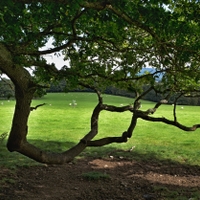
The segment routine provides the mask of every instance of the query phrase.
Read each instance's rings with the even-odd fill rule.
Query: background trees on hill
[[[15,90],[14,85],[11,81],[10,79],[6,78],[2,78],[0,81],[0,100],[1,98],[3,99],[7,99],[9,100],[10,98],[14,98],[15,94]],[[45,95],[46,94],[46,90],[41,88],[39,88],[35,91],[34,96],[34,98],[39,98]]]
[[[73,88],[70,90],[68,90],[66,91],[66,83],[62,80],[61,82],[54,84],[53,82],[47,90],[47,92],[64,92],[62,91],[68,92],[95,92],[89,88]],[[121,89],[111,86],[107,86],[103,92],[103,93],[113,95],[123,96],[128,97],[135,98],[135,93],[132,92],[127,89]],[[200,105],[200,98],[199,96],[193,97],[187,96],[183,96],[178,99],[177,104],[182,105]],[[158,94],[153,90],[151,91],[150,91],[142,97],[142,99],[151,101],[156,102],[158,102],[161,98],[162,100],[162,94]],[[171,96],[168,101],[168,104],[173,104],[177,96],[176,94],[175,94]],[[143,88],[144,92],[145,91],[150,87],[148,85],[144,85]]]
[[[53,163],[62,163],[70,161],[88,146],[100,146],[115,142],[126,142],[130,138],[139,118],[150,121],[157,121],[176,126],[186,131],[192,131],[198,129],[199,125],[187,127],[177,121],[176,112],[176,105],[180,97],[185,96],[193,97],[199,95],[199,74],[200,28],[199,24],[200,16],[199,2],[182,0],[174,1],[165,0],[157,2],[152,0],[148,1],[139,0],[133,1],[126,0],[116,1],[111,0],[101,1],[88,1],[82,0],[72,1],[64,0],[60,1],[50,0],[8,0],[0,2],[0,31],[0,69],[2,73],[7,75],[13,83],[15,87],[16,106],[7,146],[10,151],[17,151],[40,162]],[[73,88],[79,86],[94,90],[98,96],[98,102],[91,117],[91,130],[72,148],[61,154],[50,154],[35,147],[27,141],[28,128],[27,124],[31,109],[31,101],[34,97],[36,90],[48,87],[50,82],[57,81],[65,78],[68,88]],[[133,113],[129,127],[118,137],[109,137],[98,140],[94,139],[98,132],[98,117],[102,110],[114,112],[122,112],[129,111]],[[101,93],[108,86],[123,89],[129,89],[136,97],[132,105],[117,107],[104,104]],[[151,116],[163,103],[167,103],[171,97],[176,97],[172,100],[175,106],[173,112],[175,120],[170,120],[163,117],[159,118]],[[152,91],[161,96],[155,107],[144,111],[140,110],[140,99]],[[53,54],[63,54],[64,58],[69,61],[69,66],[65,65],[61,69],[56,68],[56,63],[50,63],[45,60],[44,55]],[[155,70],[144,74],[139,73],[144,66],[149,66]],[[160,84],[156,84],[159,74],[163,74]],[[45,46],[49,40],[53,42],[51,47]]]
[[[47,92],[94,92],[92,89],[88,88],[78,88],[66,89],[66,81],[64,80],[59,81],[59,82],[50,84],[49,88],[45,89],[41,88],[37,89],[35,93],[34,94],[34,98],[40,98],[45,95],[46,95]],[[14,86],[12,82],[8,79],[3,78],[0,82],[0,98],[5,99],[9,99],[14,97]],[[111,86],[107,86],[103,92],[103,93],[113,95],[123,96],[128,97],[135,98],[135,93],[132,92],[127,89],[121,89]],[[177,104],[186,105],[200,105],[200,97],[187,97],[184,96],[180,97],[177,103]],[[162,97],[161,93],[157,95],[155,91],[150,91],[143,97],[141,98],[143,99],[155,102],[159,101]],[[169,104],[173,104],[174,101],[176,97],[175,94],[173,97],[172,95],[168,102]],[[148,89],[148,85],[144,85],[142,90],[146,90]]]
[[[12,82],[8,79],[4,78],[3,78],[1,79],[0,80],[0,98],[5,98],[9,100],[10,98],[14,96],[14,86]]]

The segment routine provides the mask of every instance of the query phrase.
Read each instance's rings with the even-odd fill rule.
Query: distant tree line
[[[0,99],[7,99],[9,100],[10,98],[14,98],[15,91],[14,86],[11,80],[6,78],[1,78],[0,81]],[[39,98],[45,95],[46,93],[46,89],[40,88],[41,89],[37,89],[34,95],[34,98]]]
[[[63,79],[61,82],[55,83],[50,84],[50,87],[47,89],[42,88],[37,90],[35,93],[35,98],[39,98],[43,96],[47,93],[69,92],[93,92],[93,90],[86,88],[80,88],[70,89],[66,87],[66,83]],[[7,99],[14,97],[14,88],[13,84],[9,79],[3,78],[0,81],[0,98]],[[107,94],[121,96],[130,97],[134,98],[135,96],[134,92],[122,89],[117,88],[117,87],[110,86],[105,89],[104,93]],[[200,105],[200,97],[187,97],[183,96],[178,100],[177,104],[184,105]],[[148,100],[150,101],[157,102],[163,98],[160,94],[156,94],[156,92],[152,90],[152,91],[147,94],[143,97],[144,100]],[[176,96],[172,96],[169,100],[169,103],[173,103]],[[149,86],[143,86],[147,88]]]
[[[64,92],[62,91],[69,92],[93,92],[93,90],[87,88],[83,88],[67,89],[65,81],[62,81],[56,84],[55,83],[51,84],[49,90],[48,88],[47,92]],[[121,96],[130,97],[134,98],[135,97],[135,93],[132,91],[127,90],[118,88],[113,86],[109,86],[108,88],[107,86],[104,92],[106,94]],[[183,96],[178,99],[177,104],[184,105],[200,105],[200,97],[190,97]],[[152,90],[142,98],[145,100],[147,100],[151,101],[156,102],[160,101],[163,97],[159,94],[156,94],[156,92]],[[177,97],[174,94],[168,101],[169,104],[172,104]],[[144,86],[143,85],[144,89],[148,87],[149,86]]]
[[[0,98],[4,98],[9,100],[10,98],[14,96],[14,86],[10,80],[5,78],[1,78],[0,83]]]
[[[182,96],[179,98],[178,99],[177,104],[182,105],[200,105],[200,97],[196,96],[198,97],[192,97],[188,95],[189,96]],[[160,101],[163,97],[159,94],[158,94],[154,91],[153,90],[151,91],[147,94],[145,95],[143,99],[151,101],[156,102]],[[173,104],[174,100],[178,97],[175,95],[173,95],[168,101],[169,104]],[[147,87],[149,86],[145,86],[143,87]]]

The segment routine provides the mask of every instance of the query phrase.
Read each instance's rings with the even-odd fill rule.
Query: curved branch
[[[128,105],[120,107],[115,106],[111,105],[103,104],[102,107],[104,110],[112,112],[122,112],[129,111],[133,112],[133,106],[132,105]]]
[[[34,107],[30,107],[30,111],[36,110],[38,107],[45,105],[45,103],[41,103],[43,104],[38,104],[38,105]]]
[[[153,115],[162,104],[164,104],[168,103],[168,100],[170,96],[170,94],[166,95],[166,98],[159,101],[159,103],[158,101],[154,107],[149,109],[145,111],[140,111],[140,113],[142,113],[144,115]]]
[[[123,133],[121,137],[108,137],[97,140],[91,141],[90,140],[87,144],[87,146],[93,147],[98,146],[104,146],[108,144],[115,143],[120,143],[127,142],[127,137],[123,137]],[[124,133],[126,133],[125,131]]]
[[[200,128],[200,124],[196,124],[190,127],[184,125],[176,121],[174,121],[167,119],[163,117],[152,117],[148,116],[141,112],[140,113],[138,116],[138,118],[140,118],[148,121],[157,122],[162,122],[169,125],[172,125],[182,130],[187,131],[194,131],[199,128]]]
[[[158,102],[157,103],[154,108],[157,109],[158,108],[163,104],[169,103],[168,102],[169,97],[170,99],[170,93],[166,95],[166,97]]]
[[[133,132],[135,127],[136,127],[137,121],[137,114],[133,114],[131,121],[131,122],[128,129],[126,130],[128,131],[123,132],[121,136],[122,137],[108,137],[102,138],[98,140],[90,141],[87,143],[87,146],[102,146],[113,143],[123,143],[128,141],[128,138],[131,138]]]
[[[29,55],[36,55],[34,56],[49,54],[53,53],[58,52],[66,48],[71,46],[74,41],[72,38],[71,40],[70,40],[66,43],[62,45],[51,49],[40,51],[26,52],[24,52],[24,54]]]
[[[153,89],[153,86],[149,87],[145,92],[143,92],[140,96],[139,93],[135,92],[138,94],[136,94],[136,98],[134,102],[134,110],[138,110],[139,109],[141,105],[140,106],[141,102],[139,102],[139,100]]]
[[[75,38],[77,34],[76,33],[75,22],[76,24],[77,19],[81,17],[82,15],[82,14],[86,12],[86,9],[81,10],[79,13],[78,11],[76,16],[75,14],[75,16],[72,20],[72,27],[73,35]]]
[[[177,120],[176,111],[176,107],[178,99],[183,95],[181,94],[175,99],[174,103],[173,114],[175,123]]]

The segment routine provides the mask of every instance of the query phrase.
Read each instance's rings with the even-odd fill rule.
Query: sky
[[[61,56],[57,56],[53,54],[44,56],[43,57],[47,60],[48,64],[55,63],[56,68],[60,69],[60,67],[61,69],[64,65],[69,66],[69,62],[68,61],[64,61],[63,58],[62,54]]]
[[[46,55],[42,56],[47,60],[48,64],[55,63],[55,66],[59,69],[63,67],[64,65],[69,66],[69,61],[65,61],[63,60],[64,56],[60,53],[60,56],[54,55],[54,53]],[[53,48],[52,42],[54,41],[50,38],[49,40],[44,47],[39,50],[45,50]]]

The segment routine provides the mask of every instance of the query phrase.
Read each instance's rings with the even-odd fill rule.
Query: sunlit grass
[[[33,100],[32,105],[35,106],[41,103],[47,104],[31,112],[28,126],[29,130],[28,138],[30,142],[43,149],[49,151],[54,151],[61,152],[71,147],[79,141],[90,129],[90,118],[93,110],[97,102],[97,96],[92,93],[59,93],[53,94],[51,93],[40,99]],[[175,127],[163,124],[164,123],[147,122],[139,119],[135,130],[132,137],[127,143],[117,144],[113,144],[102,147],[94,148],[88,148],[79,156],[106,156],[112,154],[115,156],[119,156],[123,155],[132,159],[156,159],[163,160],[168,159],[177,162],[195,165],[200,165],[200,130],[193,132],[185,132]],[[131,120],[132,113],[128,111],[124,113],[113,113],[104,111],[100,114],[99,127],[99,133],[96,138],[100,138],[108,136],[120,136],[128,127]],[[196,106],[185,106],[177,105],[177,119],[189,126],[200,122],[199,117],[200,107]],[[9,132],[12,120],[12,116],[15,103],[13,99],[9,102],[1,99],[0,104],[0,134],[4,132]],[[17,153],[9,153],[5,148],[6,140],[0,143],[0,166],[9,163],[12,165],[24,165],[24,163],[34,163],[29,159]],[[126,105],[132,103],[133,99],[108,95],[104,95],[104,103],[120,106],[121,104]],[[173,105],[162,105],[154,116],[162,116],[173,119]],[[142,101],[142,111],[154,106],[154,102]],[[73,107],[69,105],[74,99],[77,103],[77,107]],[[121,151],[122,150],[127,150],[134,146],[133,152]]]

